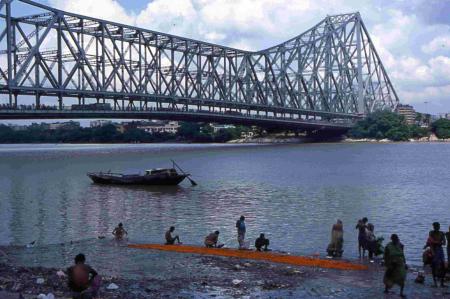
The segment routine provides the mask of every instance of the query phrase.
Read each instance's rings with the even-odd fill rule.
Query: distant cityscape
[[[417,112],[412,105],[400,104],[397,108],[396,112],[401,115],[405,117],[405,120],[407,124],[411,125],[415,124],[424,127],[428,127],[432,122],[442,118],[450,120],[450,113],[442,113],[435,115],[424,113]]]
[[[147,121],[137,121],[117,122],[102,119],[100,120],[96,120],[90,121],[90,128],[99,128],[108,125],[113,125],[119,133],[123,133],[131,129],[139,129],[151,134],[162,133],[177,134],[180,127],[180,123],[176,121],[161,121],[157,120]],[[80,122],[75,121],[71,121],[48,123],[43,122],[39,124],[43,129],[52,130],[68,130],[81,128]],[[210,123],[209,125],[212,129],[214,133],[227,129],[234,129],[235,125],[227,125]],[[12,124],[7,124],[8,127],[15,131],[21,131],[26,130],[32,125]]]

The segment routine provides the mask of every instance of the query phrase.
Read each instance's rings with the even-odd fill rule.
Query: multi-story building
[[[62,122],[52,123],[49,125],[49,129],[52,130],[56,130],[60,129],[71,130],[80,128],[80,123],[78,122],[71,121],[67,122]]]
[[[230,129],[234,129],[235,127],[234,125],[220,124],[210,124],[213,129],[213,132],[216,133],[221,130]]]
[[[406,123],[410,125],[415,124],[416,120],[416,112],[412,105],[404,105],[400,104],[397,108],[397,113],[404,116]]]
[[[102,127],[106,125],[112,124],[112,121],[108,120],[94,120],[96,121],[91,121],[90,123],[90,127],[93,128],[98,127]]]
[[[450,121],[450,113],[441,113],[438,115],[438,119],[439,118],[449,119]]]
[[[155,133],[169,133],[173,134],[177,133],[180,126],[178,122],[176,121],[171,121],[167,122],[155,122],[143,123],[138,125],[137,128],[145,131],[152,134]]]

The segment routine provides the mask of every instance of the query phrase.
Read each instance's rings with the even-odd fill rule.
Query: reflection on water
[[[236,246],[234,223],[241,214],[247,215],[248,238],[253,239],[264,231],[276,249],[308,254],[316,252],[324,253],[330,237],[330,227],[338,218],[343,220],[345,232],[345,256],[350,257],[357,255],[357,232],[354,227],[358,218],[365,216],[375,225],[375,233],[388,239],[391,233],[398,233],[405,246],[408,260],[420,263],[422,245],[433,221],[441,221],[444,228],[449,226],[448,212],[450,208],[449,187],[450,144],[315,144],[309,145],[263,146],[209,145],[40,145],[0,146],[0,245],[22,245],[37,239],[38,248],[78,240],[93,240],[102,235],[109,235],[117,222],[123,222],[133,242],[162,242],[164,231],[174,224],[184,243],[201,244],[205,235],[212,230],[220,229],[222,242],[229,246]],[[94,185],[85,172],[103,170],[134,172],[153,167],[166,167],[171,165],[170,158],[174,158],[185,170],[193,174],[199,185],[192,188],[187,180],[177,187],[125,187]],[[72,250],[57,250],[62,260],[70,260],[73,254]],[[81,242],[76,249],[104,250]]]

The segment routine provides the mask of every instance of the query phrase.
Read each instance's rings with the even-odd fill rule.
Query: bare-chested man
[[[118,223],[120,224],[114,229],[112,233],[118,241],[123,239],[125,235],[128,235],[127,231],[123,228],[123,224],[122,223]]]

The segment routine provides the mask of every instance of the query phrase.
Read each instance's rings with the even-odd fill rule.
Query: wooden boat
[[[190,175],[186,173],[181,174],[177,172],[175,168],[159,168],[157,169],[153,169],[147,170],[142,174],[126,174],[107,172],[93,172],[87,173],[94,183],[103,184],[128,185],[177,185]]]

